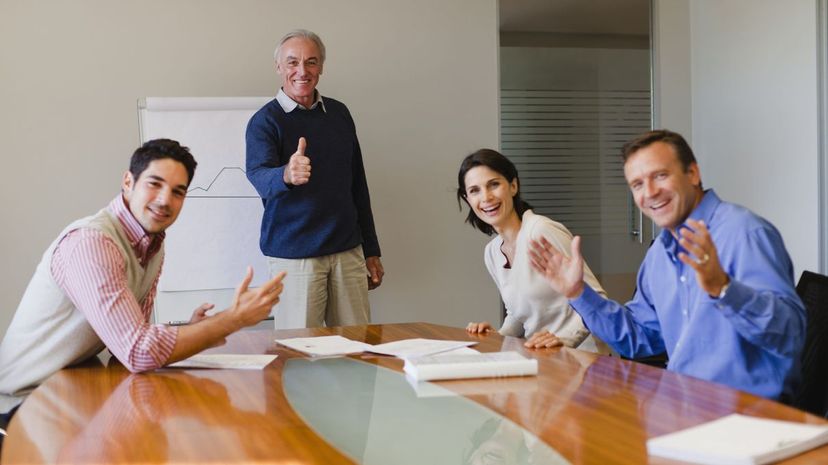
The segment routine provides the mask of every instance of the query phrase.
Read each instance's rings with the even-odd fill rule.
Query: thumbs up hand
[[[296,186],[306,184],[309,180],[311,172],[311,168],[310,159],[305,155],[306,141],[304,137],[300,137],[297,150],[290,158],[288,163],[284,172],[284,180],[286,184]]]

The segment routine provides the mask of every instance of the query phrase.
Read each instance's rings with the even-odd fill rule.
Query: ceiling
[[[650,30],[649,21],[650,0],[500,0],[500,32],[536,32],[570,34],[605,34],[628,35],[649,35]]]

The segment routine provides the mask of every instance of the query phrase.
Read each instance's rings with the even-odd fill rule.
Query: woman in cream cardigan
[[[506,308],[506,317],[499,331],[502,335],[527,338],[525,345],[532,348],[554,347],[561,345],[606,354],[610,350],[603,342],[592,336],[580,317],[569,305],[566,297],[554,291],[532,267],[528,249],[530,241],[544,237],[564,254],[569,254],[572,235],[563,225],[543,216],[534,214],[530,205],[520,198],[520,184],[517,171],[513,163],[497,151],[482,148],[466,157],[461,164],[458,176],[457,201],[463,200],[470,208],[466,222],[488,235],[497,234],[486,246],[484,256],[486,266],[497,286]],[[584,269],[584,281],[602,295],[606,294],[586,263]],[[489,322],[472,322],[466,328],[471,333],[484,333],[493,329]]]

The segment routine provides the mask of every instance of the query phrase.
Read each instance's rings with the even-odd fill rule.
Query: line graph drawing
[[[187,193],[187,197],[208,198],[259,198],[259,197],[252,185],[247,181],[246,175],[246,171],[239,167],[235,166],[224,166],[220,170],[207,185],[206,187],[199,186],[190,188]]]

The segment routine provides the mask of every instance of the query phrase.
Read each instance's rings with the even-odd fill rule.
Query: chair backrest
[[[802,382],[797,395],[796,403],[799,408],[824,417],[828,417],[828,277],[808,271],[804,271],[801,276],[796,289],[806,308],[807,314],[807,328],[805,344],[801,359],[802,365]]]

